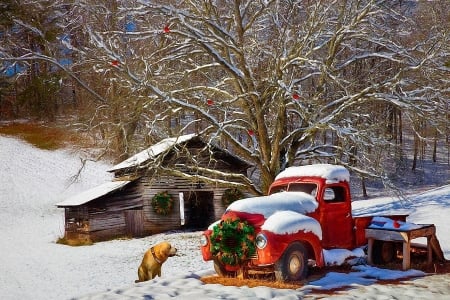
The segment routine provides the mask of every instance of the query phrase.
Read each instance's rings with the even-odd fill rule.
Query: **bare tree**
[[[103,131],[109,140],[116,138],[121,152],[126,156],[135,145],[143,140],[141,133],[152,139],[195,131],[213,144],[221,144],[254,165],[257,179],[248,189],[264,193],[278,172],[287,166],[309,162],[334,162],[347,165],[363,177],[385,178],[384,161],[387,150],[394,148],[393,130],[401,125],[392,126],[401,112],[402,119],[426,118],[432,112],[440,114],[436,107],[448,101],[448,84],[442,76],[449,72],[442,62],[448,59],[448,30],[432,22],[433,35],[416,35],[417,24],[412,17],[421,10],[421,1],[376,1],[372,0],[324,1],[254,0],[129,1],[106,1],[92,3],[86,0],[70,5],[71,23],[78,29],[65,44],[78,58],[68,73],[91,91],[97,101],[95,118],[90,123]],[[95,71],[100,86],[93,87],[80,79]],[[438,82],[426,79],[435,68],[439,67]],[[51,60],[40,53],[33,53],[34,57]]]
[[[181,129],[186,131],[195,130],[214,141],[224,142],[236,153],[255,165],[261,181],[256,184],[264,193],[281,168],[308,160],[335,161],[345,164],[356,158],[351,167],[367,175],[381,175],[378,165],[370,164],[375,159],[370,149],[383,147],[390,142],[384,134],[384,116],[373,115],[373,107],[394,107],[402,110],[404,114],[423,114],[434,106],[434,102],[425,100],[420,93],[420,88],[408,75],[424,68],[435,56],[444,39],[435,39],[431,46],[428,37],[410,45],[401,39],[406,30],[415,26],[399,6],[388,6],[382,1],[199,1],[182,2],[177,6],[141,1],[137,10],[129,8],[123,12],[132,15],[139,29],[133,35],[135,40],[152,42],[158,50],[145,57],[134,57],[146,63],[146,68],[130,66],[126,64],[117,70],[131,84],[149,92],[146,104],[159,109],[160,117],[155,119],[154,128],[165,128],[157,120],[172,117],[174,111],[183,116],[193,116],[191,123]],[[105,40],[112,35],[108,32],[102,35]],[[331,135],[338,139],[339,143],[332,140]],[[378,167],[371,170],[367,166]]]

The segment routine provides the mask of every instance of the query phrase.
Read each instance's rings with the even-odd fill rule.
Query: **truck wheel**
[[[237,276],[236,272],[231,272],[226,270],[222,263],[216,259],[214,259],[214,269],[219,276],[222,277],[226,277],[233,278]]]
[[[285,282],[286,281],[298,281],[303,279],[306,277],[308,270],[307,260],[308,256],[306,249],[302,243],[292,243],[285,251],[281,258],[275,263],[275,277],[277,281]]]
[[[394,243],[392,242],[377,240],[375,240],[373,246],[373,262],[376,264],[385,264],[393,261],[396,254],[396,249]]]

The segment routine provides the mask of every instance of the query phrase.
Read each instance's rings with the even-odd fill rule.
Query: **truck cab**
[[[322,247],[328,249],[339,248],[352,249],[356,246],[353,236],[353,220],[351,212],[351,199],[349,186],[347,180],[340,181],[339,178],[331,179],[329,176],[325,178],[316,176],[291,176],[285,177],[282,172],[272,184],[268,194],[272,194],[283,191],[292,192],[303,192],[312,195],[318,203],[318,209],[309,215],[320,223],[322,231]],[[305,174],[305,168],[297,168],[296,174]],[[345,180],[350,175],[345,175]],[[340,170],[341,173],[345,171]]]

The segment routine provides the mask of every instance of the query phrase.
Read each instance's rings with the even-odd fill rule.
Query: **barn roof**
[[[86,203],[93,200],[117,190],[122,188],[132,181],[111,181],[113,182],[108,182],[78,194],[56,204],[57,207],[61,207],[78,206]]]
[[[175,145],[183,143],[191,139],[197,135],[195,134],[188,134],[177,137],[173,137],[164,139],[150,147],[142,151],[120,163],[114,166],[107,171],[112,172],[119,170],[138,166],[166,151]]]
[[[194,140],[199,139],[199,136],[196,134],[188,134],[176,137],[166,138],[146,149],[142,151],[109,169],[108,172],[113,172],[124,169],[135,168],[140,166],[145,163],[149,160],[156,157],[161,154],[172,148],[173,146],[185,143]],[[236,164],[248,167],[250,166],[248,163],[226,150],[213,145],[214,148],[222,153],[230,159]]]

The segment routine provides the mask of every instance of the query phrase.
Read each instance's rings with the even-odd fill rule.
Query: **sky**
[[[329,272],[322,278],[315,278],[297,289],[275,289],[263,286],[251,288],[205,284],[199,279],[203,276],[215,276],[211,262],[203,262],[199,248],[200,232],[170,232],[137,239],[122,239],[97,243],[91,246],[75,247],[61,245],[54,242],[64,234],[64,210],[56,207],[56,203],[89,189],[110,181],[112,176],[106,171],[113,166],[106,163],[89,161],[77,181],[72,181],[81,164],[77,154],[69,150],[48,151],[38,149],[22,141],[0,135],[0,196],[0,299],[197,299],[314,299],[323,298],[348,299],[450,299],[450,275],[438,275],[426,274],[418,270],[401,271],[374,267],[364,264],[364,255],[360,249],[324,252],[327,261],[339,263],[346,260],[350,255],[361,256],[348,274]],[[412,194],[402,201],[387,197],[353,202],[353,215],[386,214],[397,212],[408,213],[407,223],[435,224],[438,236],[446,258],[450,259],[450,226],[448,219],[450,212],[450,184],[439,188]],[[148,282],[134,283],[137,278],[137,269],[145,251],[153,245],[166,239],[178,249],[178,256],[170,258],[162,267],[162,276]],[[396,281],[380,282],[380,280],[402,279],[401,285]]]

